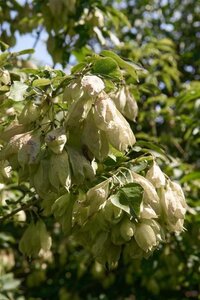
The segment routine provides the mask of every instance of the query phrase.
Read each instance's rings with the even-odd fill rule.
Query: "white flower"
[[[94,75],[87,75],[82,78],[81,83],[83,90],[89,94],[91,96],[97,96],[105,87],[104,82],[98,77]]]
[[[117,108],[126,118],[130,120],[135,121],[136,118],[138,114],[138,108],[136,100],[134,98],[127,87],[123,86],[115,93],[111,93],[110,96]]]
[[[112,146],[120,151],[124,151],[127,150],[128,146],[132,146],[135,142],[135,137],[128,123],[118,110],[113,102],[106,93],[101,93],[98,98],[95,104],[94,111],[94,120],[98,128],[106,132],[107,137],[109,141]]]
[[[183,192],[180,186],[176,183],[169,180],[167,184],[166,189],[162,189],[161,198],[162,208],[165,219],[166,217],[166,222],[168,226],[169,230],[178,232],[182,230],[183,228],[183,222],[179,220],[184,220],[185,215],[187,206]]]
[[[62,152],[67,141],[67,136],[66,136],[64,128],[57,128],[47,133],[47,135],[45,137],[45,141],[50,149],[56,154],[62,153]]]
[[[148,170],[148,171],[146,175],[146,178],[157,188],[161,188],[159,187],[165,186],[166,181],[165,176],[158,165],[157,165],[154,160],[152,167]]]
[[[161,230],[160,226],[156,221],[152,220],[147,220],[143,219],[142,222],[136,225],[135,238],[136,241],[140,248],[144,250],[146,252],[148,252],[154,249],[159,243],[162,239],[161,234]]]

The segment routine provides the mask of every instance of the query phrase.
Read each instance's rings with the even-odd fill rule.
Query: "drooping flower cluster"
[[[186,204],[181,187],[166,177],[154,161],[152,166],[144,176],[127,169],[123,176],[124,180],[118,179],[118,173],[95,185],[95,175],[98,167],[113,149],[124,152],[135,144],[135,136],[126,118],[134,122],[138,112],[137,104],[129,89],[123,85],[116,92],[106,93],[105,82],[99,77],[87,74],[81,78],[72,80],[65,89],[63,96],[63,102],[66,108],[56,114],[53,100],[51,103],[43,101],[37,102],[28,101],[13,124],[1,133],[1,138],[4,142],[4,146],[0,153],[0,179],[9,177],[10,166],[19,173],[19,181],[29,182],[41,199],[42,215],[52,214],[60,223],[64,232],[68,234],[76,227],[75,233],[80,243],[90,248],[97,260],[102,263],[108,263],[111,267],[117,264],[123,246],[130,257],[148,256],[165,238],[166,232],[179,232],[183,230],[183,223],[186,210]],[[45,225],[42,221],[31,223],[25,232],[20,243],[20,250],[26,255],[34,255],[39,253],[40,249],[49,249],[51,243]],[[35,233],[33,242],[29,243],[30,235],[34,231],[40,231],[42,234]]]
[[[74,222],[79,225],[80,230],[77,235],[81,243],[85,246],[91,248],[94,255],[99,262],[104,264],[108,262],[110,266],[115,266],[119,259],[122,248],[125,246],[125,253],[132,258],[147,257],[159,246],[160,242],[165,241],[165,236],[167,232],[180,232],[184,229],[183,224],[186,211],[186,202],[181,187],[176,183],[167,178],[156,163],[153,160],[153,165],[147,172],[145,177],[137,173],[130,171],[128,176],[124,173],[125,181],[120,183],[117,190],[115,184],[116,184],[115,177],[111,177],[90,189],[82,200],[75,206],[74,213],[76,217]],[[113,183],[116,191],[113,195]],[[142,190],[138,194],[138,186]],[[139,204],[139,209],[136,208]]]

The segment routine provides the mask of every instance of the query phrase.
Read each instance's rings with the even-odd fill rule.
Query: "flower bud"
[[[97,96],[100,92],[104,90],[105,86],[104,82],[97,76],[93,75],[86,75],[82,77],[81,83],[82,87],[85,92],[88,93],[89,96],[94,97],[92,96]]]
[[[50,149],[56,154],[61,154],[67,141],[67,136],[66,136],[64,128],[57,128],[49,132],[48,133],[45,138],[45,141]]]
[[[159,188],[163,186],[165,186],[166,181],[164,173],[163,173],[159,167],[155,162],[154,160],[152,167],[148,170],[148,171],[146,175],[146,178],[156,187],[154,188]]]

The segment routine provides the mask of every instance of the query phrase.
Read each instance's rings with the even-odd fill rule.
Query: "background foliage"
[[[28,261],[19,253],[18,242],[23,230],[23,222],[1,222],[0,245],[0,275],[1,299],[31,300],[50,299],[86,299],[90,300],[101,299],[199,299],[199,250],[200,246],[199,219],[200,153],[200,121],[199,43],[199,18],[200,2],[191,0],[179,1],[86,1],[82,0],[58,1],[28,1],[23,5],[14,1],[0,1],[1,41],[14,46],[16,32],[23,34],[28,32],[36,35],[36,43],[43,31],[48,32],[47,48],[55,64],[59,62],[65,67],[74,62],[81,62],[93,51],[98,52],[102,49],[112,49],[124,58],[144,67],[149,72],[142,75],[133,92],[137,100],[140,112],[134,130],[138,141],[137,146],[162,156],[164,150],[171,159],[163,163],[163,169],[171,178],[180,181],[183,187],[189,207],[185,223],[186,231],[180,236],[174,236],[147,260],[131,260],[121,256],[118,269],[109,271],[93,260],[92,256],[78,245],[76,240],[64,236],[59,228],[52,220],[48,220],[48,228],[54,236],[53,248],[49,255]],[[14,182],[7,189],[2,184],[1,197],[8,200],[8,214],[15,206],[15,201],[21,195]],[[27,67],[28,62],[15,57],[11,58],[16,67]],[[1,106],[1,126],[12,120],[13,116],[6,116]],[[1,98],[5,93],[7,83],[1,86]],[[60,72],[55,75],[64,76]],[[14,218],[20,219],[20,215]]]

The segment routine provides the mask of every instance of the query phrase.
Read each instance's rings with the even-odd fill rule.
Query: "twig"
[[[43,27],[41,27],[36,33],[36,38],[32,47],[34,49],[35,49],[39,41],[41,33],[42,33]],[[30,54],[27,59],[28,60],[30,60],[32,55],[33,54]]]
[[[36,200],[29,201],[29,202],[14,210],[10,213],[6,215],[1,218],[0,217],[0,222],[3,222],[16,214],[20,211],[23,210],[25,211],[29,209],[30,207],[38,202],[39,202],[40,199],[38,198],[34,199]]]

